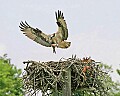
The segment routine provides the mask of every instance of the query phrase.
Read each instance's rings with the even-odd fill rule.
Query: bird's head
[[[71,42],[62,41],[62,43],[61,41],[58,45],[58,48],[66,48],[70,47],[71,43]]]

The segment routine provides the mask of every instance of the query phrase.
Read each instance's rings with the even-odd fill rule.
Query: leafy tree
[[[114,95],[115,96],[120,96],[120,92],[119,92]]]
[[[117,68],[117,72],[120,76],[120,70],[118,69]]]
[[[17,69],[15,66],[10,63],[10,59],[7,58],[7,54],[4,54],[3,57],[0,57],[0,96],[23,96],[23,92],[21,79],[20,77],[21,73],[21,69]]]
[[[115,96],[120,96],[120,91],[114,95]],[[118,69],[116,70],[120,77],[120,69]]]

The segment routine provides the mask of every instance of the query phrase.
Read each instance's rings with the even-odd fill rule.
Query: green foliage
[[[114,95],[115,96],[120,96],[120,92],[119,92]]]
[[[94,96],[94,93],[87,91],[77,90],[74,94],[73,96]]]
[[[114,95],[115,96],[120,96],[120,90]],[[120,69],[118,69],[116,70],[119,75],[120,75]],[[120,83],[119,84],[120,86]]]
[[[120,75],[120,70],[118,69],[116,70],[119,75]]]
[[[23,96],[22,85],[21,79],[22,80],[20,77],[21,73],[21,70],[16,68],[14,65],[10,64],[10,59],[5,58],[8,56],[6,55],[2,56],[4,57],[0,57],[0,96]]]

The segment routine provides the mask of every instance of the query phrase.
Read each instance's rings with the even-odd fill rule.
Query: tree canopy
[[[120,96],[120,91],[119,91],[113,96]],[[120,77],[120,69],[118,69],[116,70]]]
[[[14,67],[13,63],[12,65],[9,58],[8,59],[6,54],[2,57],[0,57],[0,96],[23,96],[22,85],[21,79],[20,76],[22,71],[20,70],[22,69],[17,69],[15,65]]]

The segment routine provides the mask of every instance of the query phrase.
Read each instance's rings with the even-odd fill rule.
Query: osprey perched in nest
[[[55,49],[56,47],[58,48],[62,48],[66,49],[66,48],[70,47],[71,43],[72,42],[68,42],[66,41],[68,37],[68,31],[66,21],[65,22],[63,14],[62,12],[58,10],[58,12],[55,12],[57,22],[56,22],[58,26],[58,31],[55,33],[48,35],[42,32],[40,29],[31,27],[25,20],[25,23],[21,21],[20,26],[19,26],[21,30],[23,33],[24,34],[29,38],[38,43],[44,46],[48,47],[52,47],[53,49],[53,53],[56,53]]]

